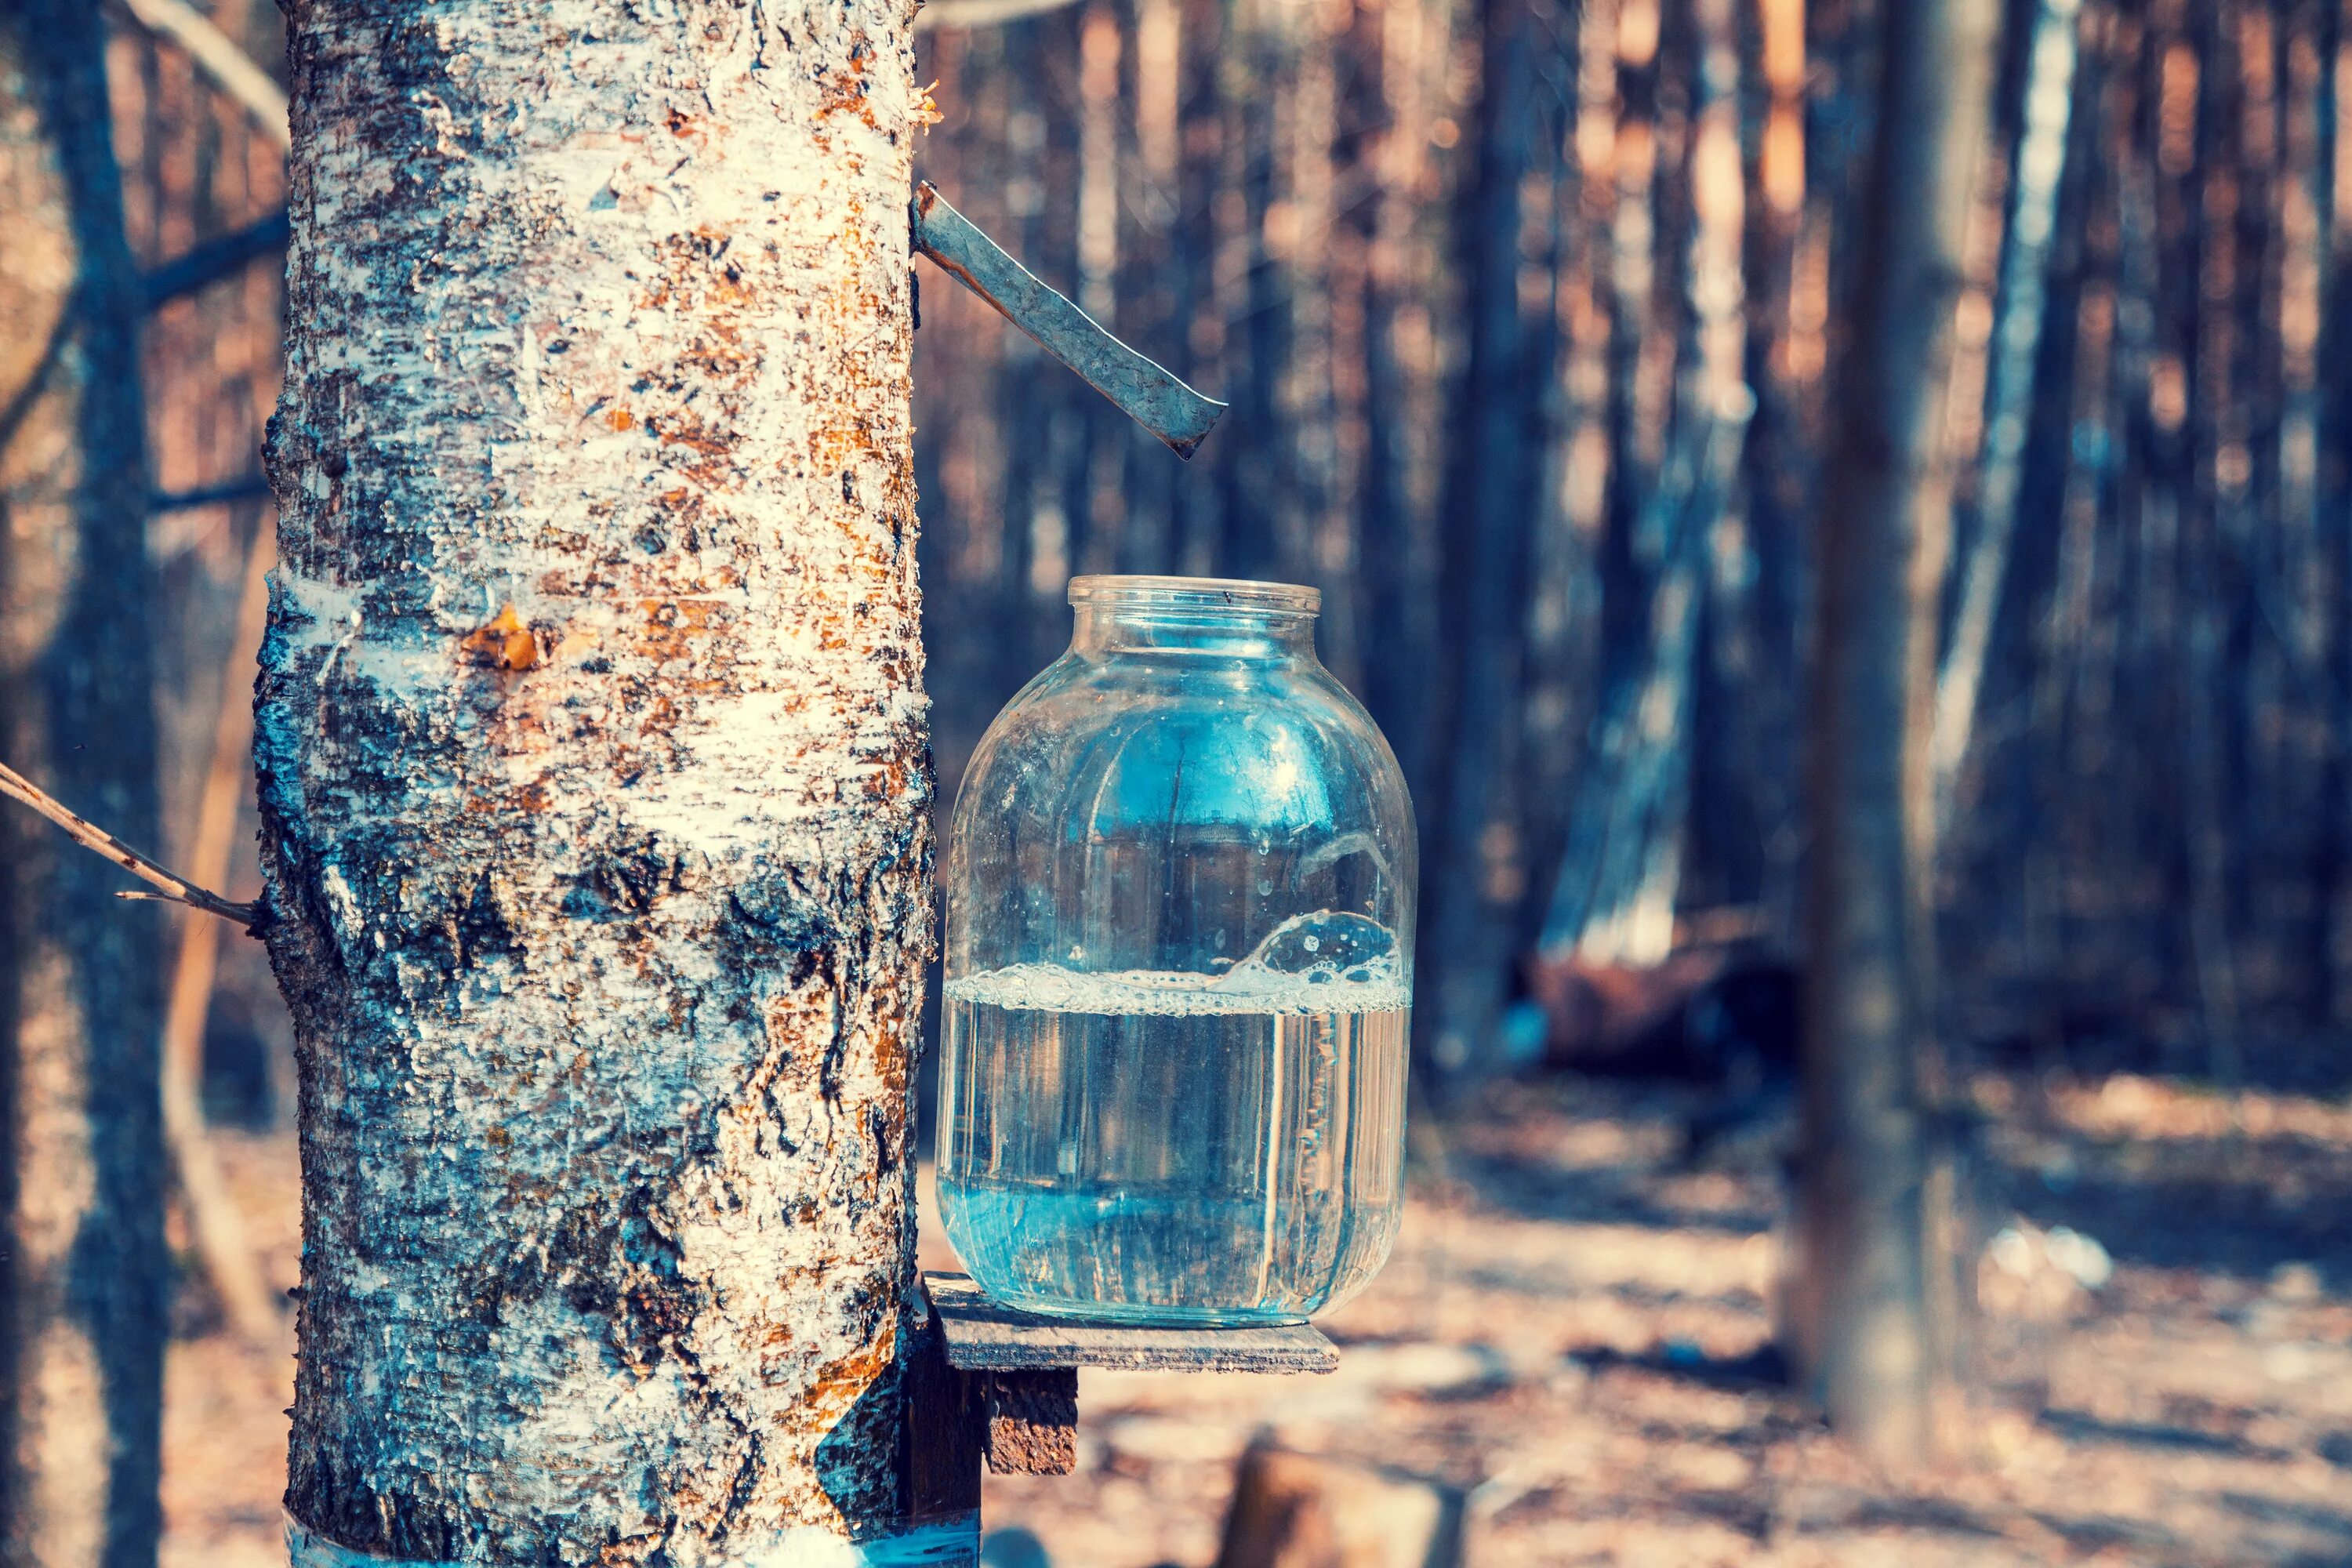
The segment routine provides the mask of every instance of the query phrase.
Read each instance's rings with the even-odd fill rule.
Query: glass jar
[[[1360,1289],[1387,1258],[1400,1218],[1416,850],[1410,804],[1394,756],[1365,711],[1316,658],[1316,590],[1271,583],[1095,575],[1071,583],[1076,631],[1070,648],[1010,701],[976,748],[958,796],[947,853],[944,1031],[937,1172],[946,1231],[981,1289],[997,1300],[1039,1313],[1120,1321],[1211,1324],[1296,1321]]]

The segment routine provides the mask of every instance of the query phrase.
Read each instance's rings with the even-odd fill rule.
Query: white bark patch
[[[929,797],[907,405],[910,6],[898,0],[313,1],[290,5],[295,135],[289,374],[270,447],[284,521],[257,716],[274,961],[297,1013],[303,1089],[305,1300],[289,1485],[298,1563],[371,1553],[415,1562],[914,1563],[847,1542],[900,1534],[898,1368],[911,1261],[906,1096],[928,932]]]

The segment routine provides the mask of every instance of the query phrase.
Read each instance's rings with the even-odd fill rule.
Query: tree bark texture
[[[159,912],[114,900],[122,877],[27,814],[0,816],[0,1563],[53,1568],[152,1563],[160,1525],[157,1483],[169,1264],[162,1233],[164,1171],[159,1094]],[[142,295],[123,234],[98,12],[70,0],[12,0],[0,15],[0,756],[134,844],[158,841],[138,330]]]
[[[1940,462],[1954,310],[1976,156],[1987,132],[1999,8],[1987,0],[1922,0],[1886,9],[1877,151],[1859,238],[1852,339],[1838,372],[1838,409],[1820,540],[1818,639],[1812,681],[1806,1051],[1800,1259],[1790,1317],[1795,1357],[1841,1428],[1865,1449],[1895,1461],[1922,1459],[1935,1447],[1953,1329],[1934,1250],[1947,1232],[1922,1071],[1934,1039],[1927,876],[1933,860],[1929,743],[1937,616],[1949,523],[1948,479]]]
[[[907,201],[919,116],[907,0],[692,0],[625,6],[572,0],[305,0],[289,6],[294,133],[288,374],[268,453],[283,520],[256,729],[272,962],[297,1019],[306,1228],[288,1502],[299,1561],[341,1561],[346,1548],[410,1560],[601,1564],[900,1561],[902,1388],[912,1260],[908,1096],[929,934],[929,777],[909,449]]]

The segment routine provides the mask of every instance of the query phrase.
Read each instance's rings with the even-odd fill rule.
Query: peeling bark
[[[907,1092],[929,940],[929,786],[909,451],[907,197],[916,106],[906,0],[686,0],[635,5],[310,0],[289,5],[294,140],[288,374],[268,454],[283,520],[256,730],[272,961],[297,1020],[305,1211],[301,1347],[287,1493],[299,1540],[411,1559],[583,1563],[801,1561],[812,1542],[891,1535],[902,1523],[900,1346],[908,1341],[912,1239]]]
[[[156,1491],[169,1260],[163,1243],[158,911],[116,900],[121,873],[13,807],[0,817],[0,1563],[12,1568],[131,1568],[153,1562],[161,1522]],[[123,237],[98,13],[74,0],[9,0],[0,16],[0,757],[138,844],[158,841],[144,522],[146,491],[137,347],[142,286]]]

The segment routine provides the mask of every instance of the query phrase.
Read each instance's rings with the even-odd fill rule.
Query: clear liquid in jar
[[[950,980],[946,988],[938,1190],[948,1233],[980,1287],[996,1300],[1034,1311],[1114,1321],[1204,1323],[1297,1321],[1360,1289],[1387,1258],[1402,1211],[1408,995],[1384,960],[1340,973],[1324,964],[1303,975],[1246,965],[1220,976],[1163,973],[1085,973],[1030,963]]]

